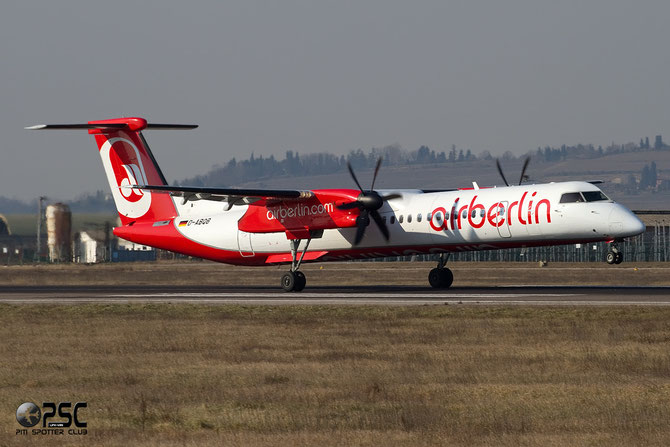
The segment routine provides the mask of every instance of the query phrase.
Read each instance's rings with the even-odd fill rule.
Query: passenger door
[[[249,257],[254,256],[254,251],[251,242],[251,233],[244,232],[238,230],[238,246],[241,256],[245,257]]]
[[[499,236],[505,238],[511,238],[511,234],[510,230],[509,225],[505,217],[508,209],[509,203],[508,201],[502,201],[499,206],[497,212],[495,216],[495,221]],[[497,224],[502,220],[500,219],[504,219],[504,223],[501,225]]]

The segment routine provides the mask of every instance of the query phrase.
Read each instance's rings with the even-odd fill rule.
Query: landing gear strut
[[[612,241],[610,249],[606,255],[606,262],[611,265],[614,264],[621,264],[623,261],[623,253],[619,251],[618,243]]]
[[[434,288],[448,288],[452,285],[453,281],[453,274],[449,268],[445,268],[445,265],[450,255],[442,253],[439,258],[437,267],[433,269],[429,272],[428,278],[430,285]]]
[[[298,292],[303,290],[306,284],[306,278],[304,273],[300,272],[299,268],[305,254],[309,246],[311,239],[307,239],[304,247],[299,257],[297,254],[301,239],[294,239],[290,241],[291,254],[292,258],[291,270],[283,275],[281,279],[281,285],[284,291],[289,292],[293,291]]]

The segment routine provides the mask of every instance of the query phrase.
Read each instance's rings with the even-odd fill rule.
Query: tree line
[[[222,165],[215,165],[208,173],[174,182],[175,185],[233,187],[251,181],[261,181],[283,176],[310,176],[346,172],[347,161],[357,169],[373,169],[379,156],[383,158],[386,166],[426,165],[439,164],[454,164],[477,161],[490,161],[494,158],[488,150],[476,154],[470,149],[458,148],[453,144],[449,150],[435,151],[424,145],[413,151],[406,150],[396,144],[379,148],[351,150],[347,155],[336,155],[328,153],[302,154],[290,150],[286,152],[283,159],[277,159],[272,155],[267,157],[251,155],[248,159],[240,160],[233,158]],[[670,150],[659,135],[655,137],[653,145],[648,137],[640,139],[640,143],[611,144],[606,147],[580,144],[571,146],[565,145],[558,147],[545,146],[518,156],[508,150],[499,158],[509,161],[532,156],[534,161],[548,163],[573,159],[596,158],[619,153]],[[667,180],[660,182],[656,164],[653,162],[643,168],[639,174],[631,173],[620,187],[629,191],[670,189],[670,184]],[[114,204],[108,191],[97,191],[93,193],[84,194],[68,202],[73,212],[115,212]],[[37,199],[28,202],[0,197],[0,213],[35,213],[37,208]]]

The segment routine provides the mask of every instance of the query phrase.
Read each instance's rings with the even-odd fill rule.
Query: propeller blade
[[[363,237],[367,225],[366,220],[369,224],[368,215],[368,210],[362,210],[358,219],[357,220],[358,224],[354,242],[354,245],[358,245],[361,241]]]
[[[347,166],[351,176],[361,192],[363,192],[363,189],[360,184],[356,176],[355,175],[350,163],[348,162],[347,161]]]
[[[377,161],[375,169],[371,186],[370,191],[374,190],[374,185],[380,168],[382,161],[382,157],[379,157]]]
[[[385,223],[378,212],[375,210],[370,213],[371,216],[379,228],[383,235],[386,241],[389,241],[390,237],[390,234],[388,229]]]
[[[402,198],[402,195],[400,194],[388,194],[390,195],[382,196],[382,200],[385,201],[401,198]]]
[[[500,160],[496,159],[496,164],[498,171],[502,178],[506,186],[509,186],[509,184],[506,179],[505,177],[499,161]]]
[[[338,209],[343,210],[347,210],[355,208],[360,208],[360,206],[359,202],[355,201],[347,203],[345,203],[337,206]]]
[[[524,178],[525,172],[528,166],[530,159],[530,157],[527,157],[524,162],[521,173],[520,180],[519,179],[519,184],[520,186]]]

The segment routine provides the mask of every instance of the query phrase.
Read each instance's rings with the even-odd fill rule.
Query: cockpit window
[[[579,192],[575,192],[573,193],[566,193],[561,196],[560,203],[571,203],[584,202],[584,198],[582,196]]]
[[[603,201],[610,200],[605,194],[600,191],[588,191],[584,192],[565,193],[561,196],[560,203],[569,203],[588,202]]]
[[[600,191],[590,191],[586,192],[582,192],[582,194],[587,202],[590,202],[599,201],[610,200],[609,199],[605,194]]]

